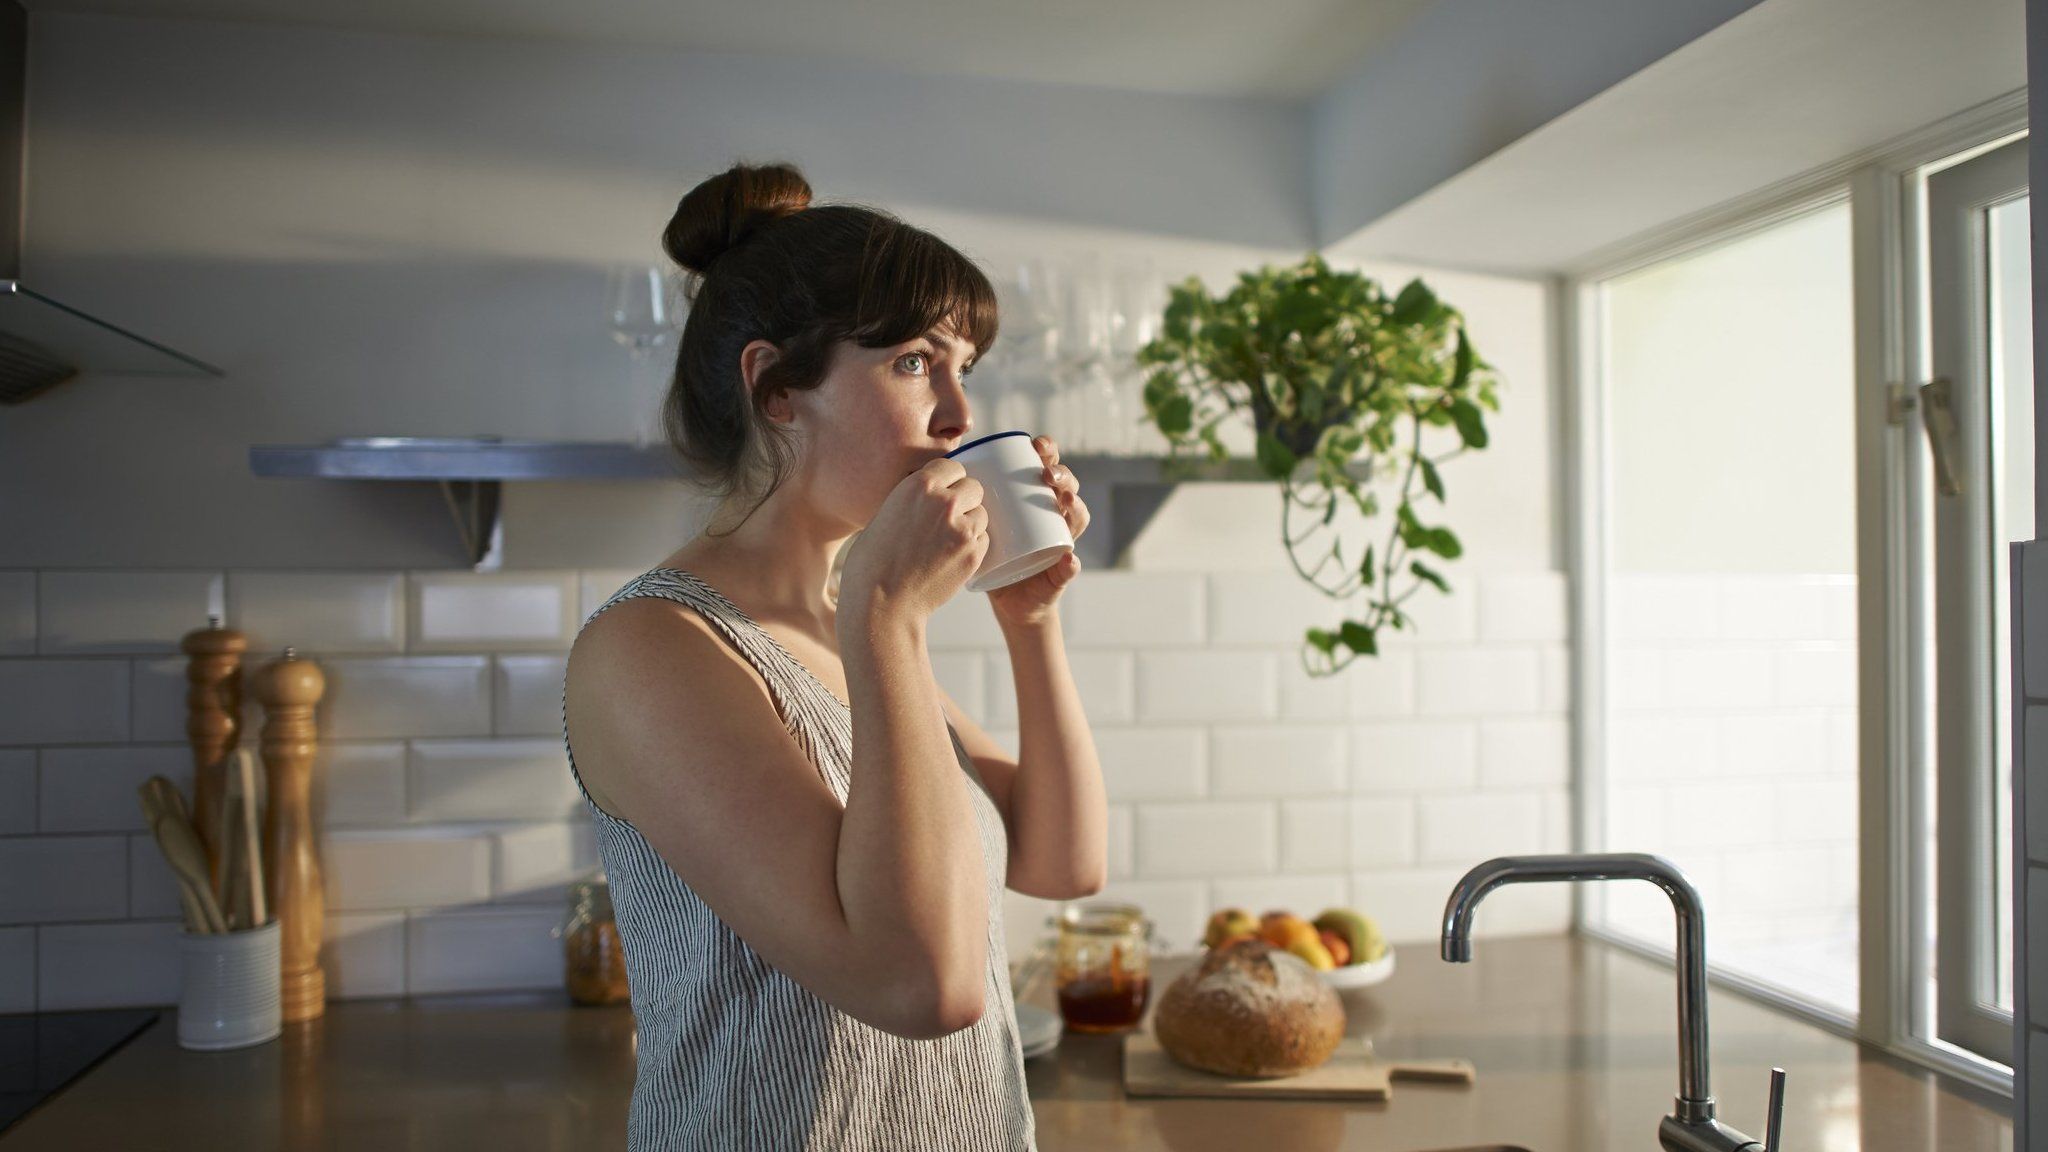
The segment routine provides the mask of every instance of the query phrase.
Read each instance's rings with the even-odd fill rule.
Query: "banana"
[[[1344,938],[1351,948],[1351,964],[1361,964],[1379,960],[1386,954],[1387,945],[1379,929],[1370,918],[1350,908],[1331,908],[1321,913],[1313,922],[1316,928],[1329,930]]]

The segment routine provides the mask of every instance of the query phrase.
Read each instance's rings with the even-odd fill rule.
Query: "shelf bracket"
[[[502,481],[494,479],[442,479],[437,482],[452,515],[467,560],[474,571],[495,571],[503,564],[503,546],[501,512]]]

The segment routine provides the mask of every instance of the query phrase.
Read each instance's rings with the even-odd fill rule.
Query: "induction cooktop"
[[[0,1134],[4,1132],[43,1101],[57,1093],[160,1018],[162,1009],[149,1008],[51,1012],[0,1015]]]

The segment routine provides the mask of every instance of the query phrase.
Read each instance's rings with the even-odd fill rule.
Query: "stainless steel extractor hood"
[[[0,0],[0,404],[19,404],[84,371],[156,376],[221,376],[222,370],[40,291],[23,275],[25,104],[27,16],[17,0]]]

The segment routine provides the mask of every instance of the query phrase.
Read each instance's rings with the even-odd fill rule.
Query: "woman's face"
[[[966,441],[974,425],[963,381],[972,364],[974,347],[946,327],[888,348],[867,348],[842,340],[819,388],[787,395],[790,422],[801,442],[798,482],[817,511],[852,528],[865,527],[892,489],[905,477]]]

